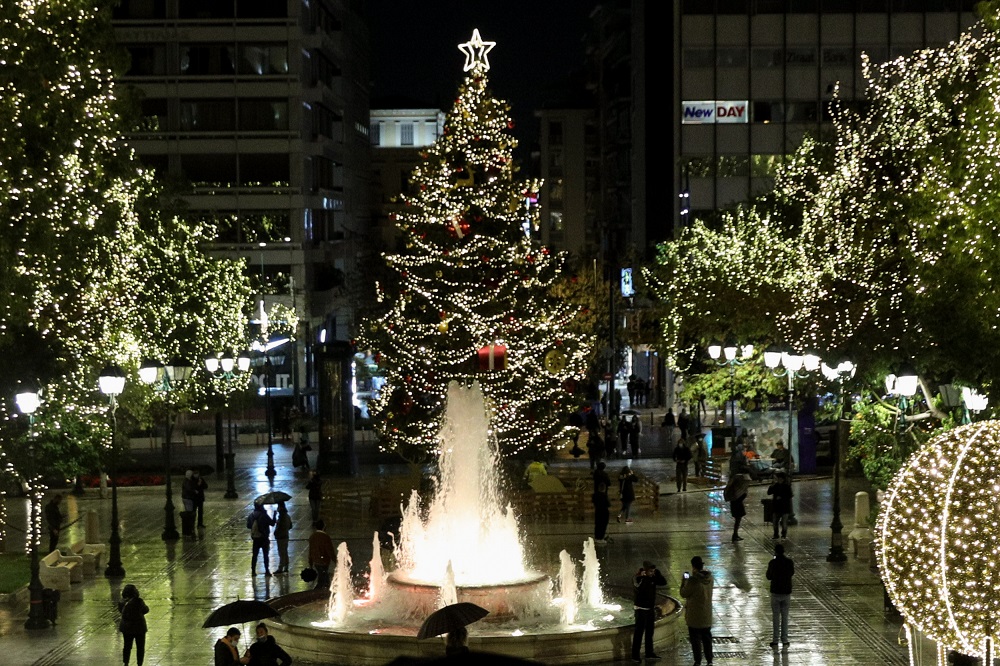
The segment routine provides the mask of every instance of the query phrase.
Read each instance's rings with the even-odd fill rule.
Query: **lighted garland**
[[[386,315],[363,322],[360,343],[370,349],[385,372],[387,382],[370,406],[383,448],[409,453],[435,452],[448,383],[479,381],[494,414],[492,425],[505,452],[552,447],[569,427],[562,419],[572,408],[568,381],[584,376],[591,340],[565,330],[578,309],[551,295],[550,290],[562,273],[565,257],[541,246],[524,232],[538,227],[537,195],[541,182],[516,180],[512,151],[518,143],[509,133],[513,126],[507,104],[492,97],[487,87],[487,54],[493,45],[475,35],[463,46],[468,72],[440,137],[412,172],[413,191],[403,196],[404,208],[394,217],[405,244],[405,251],[385,258],[397,281],[377,286],[377,296],[386,306]],[[492,344],[505,349],[505,361],[493,370],[481,370],[476,364],[478,350]],[[544,361],[553,350],[565,356],[565,366]]]
[[[995,621],[1000,611],[1000,597],[995,593],[1000,574],[1000,483],[997,479],[996,451],[1000,450],[1000,421],[985,421],[955,428],[939,435],[914,454],[889,487],[879,515],[876,544],[878,565],[890,597],[907,622],[946,648],[982,657],[986,638],[995,640],[1000,630]]]

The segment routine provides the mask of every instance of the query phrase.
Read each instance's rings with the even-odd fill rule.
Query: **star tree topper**
[[[487,55],[494,47],[497,42],[484,42],[481,37],[478,29],[474,29],[471,40],[470,41],[459,45],[459,49],[466,55],[466,59],[463,71],[469,71],[481,65],[487,72],[490,68]]]

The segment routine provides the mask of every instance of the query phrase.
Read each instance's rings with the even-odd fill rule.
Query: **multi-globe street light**
[[[27,529],[28,542],[30,553],[29,614],[24,626],[28,630],[43,629],[50,625],[43,608],[43,585],[40,579],[39,545],[40,537],[40,496],[35,472],[34,455],[34,436],[33,432],[34,414],[40,405],[40,397],[37,391],[28,389],[16,394],[15,401],[20,412],[28,417],[28,444],[30,470],[28,475],[29,481],[27,485],[29,494],[30,506]]]
[[[822,365],[822,371],[825,377],[830,381],[838,380],[840,390],[838,428],[833,448],[834,468],[833,516],[831,524],[831,547],[826,559],[829,562],[844,562],[847,558],[843,548],[843,541],[841,516],[840,493],[841,441],[846,441],[849,430],[844,431],[848,426],[844,419],[846,397],[845,382],[854,375],[856,368],[852,361],[842,360],[836,366]]]
[[[753,354],[754,348],[753,344],[740,345],[732,341],[727,341],[724,345],[720,343],[714,343],[708,347],[709,356],[720,366],[728,367],[730,380],[731,414],[731,425],[735,431],[736,424],[735,407],[735,368],[746,363]]]
[[[211,354],[205,358],[205,366],[207,371],[214,376],[221,371],[221,377],[227,381],[235,378],[237,373],[244,373],[249,370],[251,363],[250,355],[246,352],[240,352],[234,360],[233,354]],[[225,457],[227,481],[227,488],[224,498],[233,499],[238,497],[235,485],[235,454],[233,448],[233,433],[232,408],[227,399],[228,427],[228,452]]]
[[[172,500],[172,415],[170,394],[190,378],[193,369],[191,365],[182,359],[177,358],[164,365],[152,359],[145,359],[139,369],[139,377],[144,383],[152,385],[157,392],[162,393],[165,413],[165,423],[163,449],[164,457],[166,493],[164,527],[161,537],[165,541],[177,540],[180,536],[176,528],[174,504]]]
[[[111,421],[111,457],[112,509],[109,562],[105,570],[105,577],[116,578],[124,577],[125,571],[121,561],[118,505],[117,500],[117,449],[115,441],[117,426],[116,418],[117,396],[123,392],[126,379],[125,374],[121,368],[115,365],[109,365],[102,370],[99,377],[99,388],[101,393],[109,397],[109,409]]]

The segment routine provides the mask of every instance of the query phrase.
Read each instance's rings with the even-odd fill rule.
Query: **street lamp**
[[[121,540],[119,530],[119,523],[117,497],[117,452],[115,441],[117,425],[116,420],[117,396],[121,394],[124,389],[126,379],[123,370],[115,365],[109,365],[102,370],[99,377],[99,387],[102,394],[109,396],[111,427],[112,473],[111,477],[112,487],[112,511],[109,561],[105,571],[105,577],[117,578],[124,577],[125,573],[121,560],[120,548]]]
[[[732,418],[733,435],[735,436],[735,367],[744,364],[753,354],[754,346],[750,344],[739,346],[736,342],[727,341],[725,345],[714,343],[708,347],[709,356],[720,366],[728,366],[730,379],[732,404],[731,412]]]
[[[27,530],[30,553],[30,572],[31,576],[29,586],[30,600],[28,617],[24,627],[29,630],[49,628],[49,622],[45,615],[43,605],[43,586],[39,575],[40,567],[38,551],[40,538],[40,499],[35,476],[33,432],[34,413],[40,405],[39,392],[32,390],[25,390],[15,395],[15,401],[20,412],[28,416],[29,463],[31,468],[29,475],[28,491],[30,495],[30,507]]]
[[[840,499],[840,479],[841,441],[846,441],[849,431],[841,431],[845,428],[844,411],[846,398],[845,387],[845,381],[853,376],[856,369],[854,363],[848,360],[843,360],[834,367],[823,364],[822,370],[825,377],[831,380],[838,379],[840,386],[838,429],[834,445],[834,479],[833,518],[831,524],[831,545],[826,561],[831,562],[844,562],[847,558],[843,548],[843,542]]]
[[[222,377],[227,380],[233,379],[237,372],[244,373],[249,370],[251,363],[250,355],[246,352],[240,352],[235,360],[231,354],[225,354],[220,357],[214,354],[205,357],[205,366],[208,372],[214,375],[221,370]],[[227,488],[224,498],[233,499],[238,497],[235,487],[235,456],[233,448],[233,434],[232,409],[227,399],[228,425],[228,452],[225,457],[227,480]]]
[[[972,417],[970,417],[970,412],[976,415],[987,408],[988,402],[988,397],[979,393],[976,389],[962,386],[962,399],[964,407],[962,421],[964,425],[972,422]]]
[[[144,360],[139,370],[140,379],[147,384],[153,385],[155,390],[163,394],[163,401],[166,414],[163,446],[166,486],[164,530],[161,536],[164,541],[177,540],[180,536],[176,528],[174,504],[172,500],[172,463],[171,459],[172,443],[172,418],[170,400],[170,393],[180,385],[188,380],[193,370],[190,364],[179,357],[164,365],[152,359]]]

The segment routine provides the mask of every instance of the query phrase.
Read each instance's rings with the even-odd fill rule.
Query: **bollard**
[[[100,535],[100,530],[98,516],[96,510],[90,509],[87,514],[86,518],[85,531],[86,534],[85,543],[90,544],[99,544],[104,542]]]
[[[870,512],[869,494],[864,491],[860,491],[855,494],[855,525],[848,536],[852,544],[854,556],[867,561],[871,556],[871,544],[873,540],[873,536],[868,524],[868,519]]]

